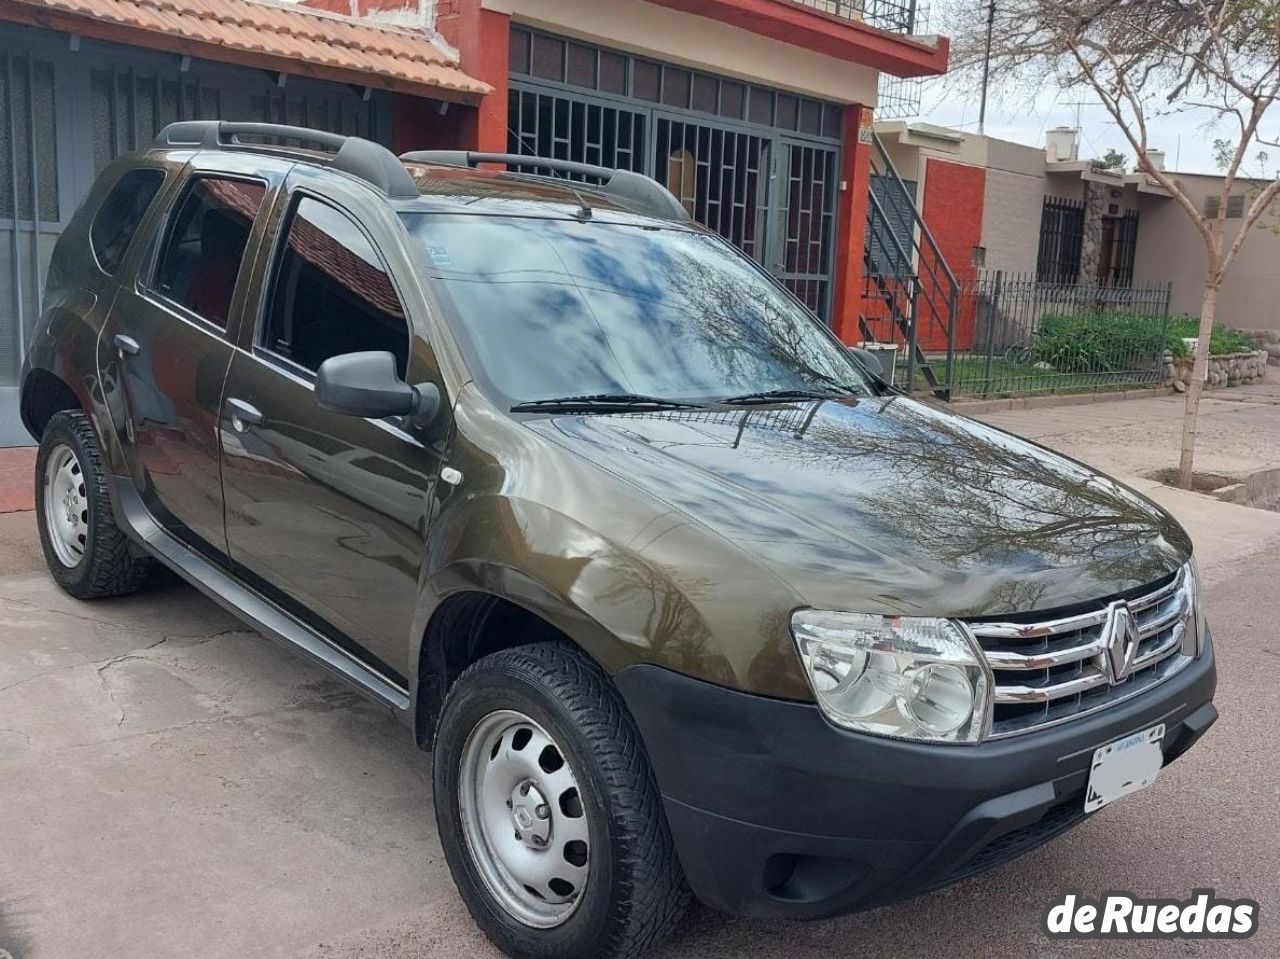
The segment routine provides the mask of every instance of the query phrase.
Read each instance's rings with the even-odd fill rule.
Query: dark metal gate
[[[644,172],[666,185],[696,220],[715,230],[772,272],[823,320],[830,321],[842,107],[781,91],[657,62],[515,26],[512,30],[508,149],[516,153],[547,156]]]
[[[162,126],[175,120],[212,118],[274,121],[322,128],[386,140],[390,135],[389,100],[374,91],[366,95],[345,85],[270,76],[262,71],[206,62],[124,46],[86,41],[72,44],[67,35],[34,28],[0,24],[0,445],[31,442],[17,419],[17,382],[22,360],[41,309],[42,287],[55,242],[99,171],[119,154],[147,146]]]

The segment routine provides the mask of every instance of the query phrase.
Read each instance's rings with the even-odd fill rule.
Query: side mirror
[[[400,415],[411,416],[424,427],[433,419],[440,405],[440,393],[433,383],[418,387],[410,386],[398,376],[394,354],[386,351],[368,351],[337,355],[324,361],[317,372],[315,391],[316,401],[321,408],[340,414],[372,418]]]
[[[861,366],[874,377],[881,380],[885,379],[884,369],[879,357],[866,349],[855,347],[848,347],[849,351]]]

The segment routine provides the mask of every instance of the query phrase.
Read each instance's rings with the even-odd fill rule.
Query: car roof
[[[397,158],[386,146],[363,138],[280,124],[200,120],[173,122],[160,131],[152,150],[173,161],[199,153],[202,166],[218,166],[205,154],[254,155],[266,162],[306,163],[363,182],[400,210],[555,217],[627,219],[649,225],[695,229],[688,211],[666,188],[647,176],[625,169],[612,169],[560,158],[450,150],[414,151]],[[323,149],[303,147],[310,143]]]

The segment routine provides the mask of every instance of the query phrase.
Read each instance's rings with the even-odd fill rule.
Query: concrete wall
[[[1206,264],[1203,242],[1187,214],[1172,200],[1147,198],[1142,208],[1135,272],[1136,280],[1173,280],[1172,312],[1198,315],[1201,305],[1203,276]],[[1256,224],[1229,272],[1220,293],[1217,315],[1222,322],[1242,330],[1280,330],[1280,212],[1278,204]],[[1205,197],[1221,190],[1220,177],[1177,173],[1176,179],[1201,210]],[[1226,220],[1227,243],[1236,236],[1241,220]]]
[[[988,140],[987,170],[981,232],[981,245],[985,248],[987,269],[1033,274],[1036,269],[1041,215],[1046,188],[1045,150],[999,140]]]
[[[483,0],[484,9],[511,15],[514,19],[537,27],[725,75],[734,76],[839,102],[872,106],[876,101],[878,72],[870,68],[803,49],[719,21],[634,0]]]

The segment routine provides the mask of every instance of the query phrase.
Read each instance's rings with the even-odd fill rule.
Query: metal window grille
[[[1043,204],[1037,264],[1037,278],[1046,282],[1074,283],[1080,279],[1085,213],[1083,201],[1066,198],[1046,197]]]
[[[830,318],[839,146],[843,130],[843,106],[584,44],[518,26],[511,30],[508,144],[511,153],[554,157],[643,172],[665,185],[696,220],[713,229],[771,271],[820,317]]]
[[[1111,271],[1110,280],[1114,285],[1127,286],[1133,283],[1139,220],[1139,213],[1135,209],[1127,212],[1116,224],[1115,243],[1116,249],[1113,255],[1113,266]]]

